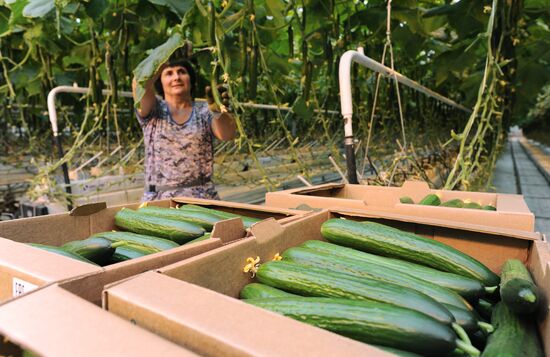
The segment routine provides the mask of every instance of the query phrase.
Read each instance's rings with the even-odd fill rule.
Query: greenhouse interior
[[[499,357],[550,356],[550,0],[0,0],[0,356],[289,356],[400,356]]]

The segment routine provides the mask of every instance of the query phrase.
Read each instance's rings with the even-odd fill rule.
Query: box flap
[[[284,229],[275,219],[271,218],[253,225],[250,229],[253,236],[255,236],[258,243],[261,244],[272,240],[277,239],[282,236],[284,232]]]
[[[113,312],[170,340],[206,355],[241,356],[331,356],[393,356],[370,346],[332,333],[247,304],[243,302],[203,288],[156,273],[149,272],[106,290],[106,306]]]
[[[57,286],[53,285],[12,301],[0,307],[0,333],[6,338],[40,355],[49,356],[157,356],[190,356],[194,354],[174,344],[135,326],[73,295]],[[0,353],[4,347],[0,345]]]
[[[333,189],[339,189],[343,188],[347,185],[346,184],[334,183],[326,183],[328,184],[315,185],[317,186],[310,187],[300,188],[288,190],[287,192],[297,194],[305,194],[318,191],[320,190]]]
[[[215,223],[213,229],[211,233],[211,238],[218,238],[225,244],[233,241],[239,239],[244,238],[246,235],[242,219],[240,218],[233,218],[229,219]]]
[[[84,205],[73,208],[70,212],[70,216],[87,216],[98,212],[102,210],[107,208],[106,202],[100,202],[96,203],[92,203],[84,204]]]

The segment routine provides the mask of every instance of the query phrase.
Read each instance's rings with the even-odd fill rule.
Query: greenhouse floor
[[[550,152],[547,148],[536,145],[525,138],[519,130],[515,130],[510,133],[507,146],[504,152],[497,162],[493,180],[494,191],[506,193],[522,194],[529,208],[536,215],[535,230],[540,231],[550,238]]]

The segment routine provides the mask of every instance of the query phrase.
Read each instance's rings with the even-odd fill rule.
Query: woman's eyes
[[[184,69],[179,69],[181,70],[177,70],[177,72],[171,71],[166,71],[165,74],[166,76],[170,76],[174,74],[174,73],[181,74],[188,74],[188,72]]]

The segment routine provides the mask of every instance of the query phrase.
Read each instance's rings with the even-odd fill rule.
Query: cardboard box
[[[94,305],[81,299],[54,285],[34,291],[19,299],[13,300],[0,306],[0,356],[22,356],[22,349],[31,350],[34,354],[42,356],[69,357],[78,356],[82,357],[113,356],[194,356],[197,355],[109,313]]]
[[[205,348],[210,356],[216,349],[227,351],[240,351],[253,355],[276,355],[287,352],[291,355],[301,355],[298,351],[312,351],[312,355],[353,355],[357,354],[374,355],[381,352],[370,350],[361,351],[351,340],[333,335],[331,340],[317,328],[303,324],[299,328],[296,321],[283,318],[244,303],[238,300],[240,290],[247,284],[254,281],[249,274],[242,272],[248,258],[260,257],[260,263],[272,260],[275,255],[309,240],[324,240],[320,233],[321,224],[330,218],[337,217],[359,220],[371,220],[438,240],[469,254],[481,261],[494,271],[499,272],[506,259],[517,258],[528,264],[538,285],[545,294],[550,294],[550,260],[546,242],[542,241],[541,234],[500,228],[497,234],[493,228],[469,224],[462,224],[432,219],[381,213],[324,210],[301,218],[284,226],[273,220],[267,220],[251,227],[251,237],[166,267],[159,269],[157,274],[150,272],[106,287],[103,297],[104,308],[170,340],[195,351]],[[550,341],[550,330],[546,319],[540,325],[544,340]],[[304,336],[308,334],[315,337],[313,345]],[[274,350],[278,345],[286,346],[285,351]],[[328,347],[325,341],[331,341]]]
[[[23,294],[39,286],[77,276],[106,272],[103,276],[106,282],[116,281],[148,270],[157,268],[221,246],[237,239],[243,238],[245,233],[239,230],[236,235],[224,234],[224,239],[216,238],[221,228],[215,225],[211,239],[111,265],[102,268],[32,247],[22,243],[38,243],[58,246],[73,240],[84,239],[95,233],[114,230],[114,216],[122,207],[137,208],[139,204],[123,205],[106,208],[104,203],[81,206],[67,213],[0,222],[0,250],[0,302]],[[164,207],[171,207],[187,203],[197,204],[211,208],[258,218],[276,217],[284,224],[296,219],[295,215],[301,215],[305,212],[246,204],[188,198],[176,198],[171,200],[156,201],[149,204]],[[242,228],[241,219],[235,219],[240,223]]]
[[[401,187],[394,187],[342,184],[326,184],[312,187],[292,189],[266,193],[266,206],[290,208],[303,208],[302,206],[314,208],[335,208],[339,207],[363,210],[386,211],[401,214],[435,218],[460,222],[482,224],[488,226],[508,228],[530,231],[534,231],[534,216],[529,209],[521,195],[460,191],[438,190],[430,189],[426,182],[408,181]],[[412,198],[414,202],[419,202],[430,193],[439,194],[442,202],[454,199],[469,200],[485,205],[493,205],[497,211],[419,205],[415,204],[400,204],[400,197],[408,196]]]

